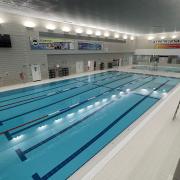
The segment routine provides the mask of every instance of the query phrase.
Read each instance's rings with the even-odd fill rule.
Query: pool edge
[[[162,109],[166,104],[169,101],[180,91],[180,85],[178,85],[170,91],[166,99],[162,99],[153,106],[139,118],[123,132],[110,143],[96,155],[72,175],[69,179],[72,180],[80,179],[83,180],[89,180],[94,178],[106,165],[109,161],[125,147],[136,134],[142,130],[144,126],[145,126],[151,121],[153,117],[156,117],[157,113],[162,110]]]

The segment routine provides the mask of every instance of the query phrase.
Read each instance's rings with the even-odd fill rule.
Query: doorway
[[[77,61],[76,64],[76,73],[80,73],[84,72],[84,62],[82,61]]]
[[[88,71],[94,71],[94,60],[89,60],[88,63]]]
[[[32,76],[33,81],[40,81],[41,79],[41,74],[40,65],[36,64],[32,64],[31,66]]]

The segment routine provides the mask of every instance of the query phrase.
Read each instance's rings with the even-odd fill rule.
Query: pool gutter
[[[120,135],[116,138],[109,144],[99,153],[95,156],[79,170],[72,176],[68,179],[79,179],[84,180],[99,179],[94,177],[99,173],[103,174],[103,170],[108,163],[110,163],[115,156],[122,156],[121,151],[130,143],[131,143],[132,139],[135,138],[138,133],[142,131],[145,126],[152,121],[152,122],[156,119],[161,119],[161,115],[165,116],[166,111],[168,113],[166,117],[173,117],[173,113],[176,107],[175,107],[178,102],[180,98],[180,85],[179,85],[169,92],[168,96],[164,99],[162,99],[158,102],[143,115],[130,126]],[[166,109],[168,104],[171,104],[171,108],[172,110],[171,115]],[[127,149],[127,153],[129,151],[130,154],[131,149]],[[171,118],[167,119],[171,122]],[[152,136],[156,134],[154,133],[153,132]],[[163,127],[163,123],[162,125],[161,129]],[[114,167],[116,168],[116,164]],[[104,174],[106,174],[105,170]],[[148,130],[151,131],[151,129]],[[141,139],[138,140],[141,141]]]

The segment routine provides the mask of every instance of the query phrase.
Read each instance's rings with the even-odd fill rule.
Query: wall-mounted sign
[[[81,50],[102,50],[103,45],[101,44],[103,43],[91,42],[78,42],[78,49]]]
[[[159,49],[176,49],[180,48],[180,40],[157,40],[153,42],[155,43],[154,48]]]
[[[74,48],[74,44],[75,44],[74,40],[65,39],[59,38],[53,38],[43,37],[39,39],[34,38],[30,38],[30,45],[32,50],[73,50]]]

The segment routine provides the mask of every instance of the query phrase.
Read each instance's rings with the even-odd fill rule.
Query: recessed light
[[[148,39],[149,40],[153,40],[154,38],[154,36],[148,36],[147,40]]]
[[[134,40],[135,39],[133,35],[132,37],[131,35],[130,40]]]
[[[175,39],[177,36],[176,35],[172,35],[172,39]]]
[[[25,23],[24,21],[24,26],[30,28],[34,28],[36,25],[34,22],[30,21],[26,21]]]
[[[63,26],[62,29],[63,32],[70,32],[71,30],[72,29],[68,26]]]
[[[101,31],[96,31],[95,35],[97,36],[101,36],[102,32],[101,34]]]
[[[0,24],[3,24],[4,22],[4,21],[1,17],[0,19]]]
[[[128,37],[127,35],[124,35],[123,38],[124,39],[126,40]]]
[[[56,28],[56,26],[52,24],[47,24],[46,27],[47,30],[55,30]]]
[[[93,31],[89,29],[86,31],[87,36],[88,35],[92,35],[93,33]]]
[[[115,38],[119,38],[120,37],[119,34],[115,34],[114,37]]]
[[[165,36],[161,36],[161,38],[162,40],[166,38]]]
[[[83,29],[82,28],[78,28],[74,31],[78,34],[79,34],[83,33]]]
[[[109,37],[110,36],[109,32],[105,32],[104,35],[104,37]]]

